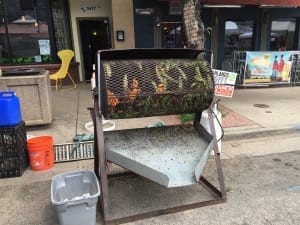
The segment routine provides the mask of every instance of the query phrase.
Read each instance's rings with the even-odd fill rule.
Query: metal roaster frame
[[[94,108],[89,108],[94,126],[94,156],[95,154],[94,163],[94,170],[100,182],[101,193],[100,197],[101,211],[103,218],[104,224],[119,224],[149,218],[156,216],[174,213],[187,210],[206,206],[214,204],[222,203],[226,201],[226,193],[224,179],[219,151],[217,142],[216,133],[214,122],[214,117],[213,106],[215,101],[212,102],[207,110],[208,112],[208,119],[212,137],[212,149],[214,153],[215,165],[216,163],[217,180],[219,184],[219,188],[211,183],[201,174],[198,183],[200,185],[211,194],[213,199],[210,200],[200,201],[193,203],[167,208],[160,209],[152,211],[123,217],[115,219],[111,219],[109,215],[109,208],[110,202],[108,194],[108,180],[111,176],[108,175],[107,168],[107,154],[108,148],[104,140],[104,134],[102,125],[103,113],[101,106],[100,85],[94,89]],[[193,125],[197,131],[200,126],[201,112],[195,113]],[[177,49],[173,52],[178,52],[182,51],[186,52],[191,51],[194,53],[198,51],[198,53],[203,52],[203,50]],[[97,67],[100,69],[101,59],[97,58]],[[147,51],[152,51],[151,54],[155,53],[156,49]],[[171,51],[173,50],[168,49],[164,51]],[[99,84],[99,77],[97,82]],[[137,51],[143,51],[142,49]],[[124,56],[126,54],[120,54]]]

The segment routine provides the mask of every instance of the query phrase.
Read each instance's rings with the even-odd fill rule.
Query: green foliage
[[[23,58],[21,57],[17,57],[16,59],[17,63],[22,63],[23,62]]]
[[[24,58],[24,63],[32,63],[33,59],[32,61],[32,58],[26,57],[28,58]]]
[[[9,63],[9,59],[4,57],[0,57],[0,64],[5,64]]]
[[[112,89],[119,100],[117,104],[108,106],[108,114],[112,119],[131,118],[165,115],[174,115],[182,114],[181,119],[184,123],[193,120],[193,113],[206,109],[209,105],[213,97],[213,79],[211,76],[212,72],[206,61],[202,60],[193,61],[169,60],[165,60],[160,62],[151,68],[144,67],[142,63],[133,62],[138,71],[149,70],[143,73],[150,75],[145,78],[141,79],[128,73],[122,74],[121,78],[114,77],[114,68],[108,63],[103,65],[106,76],[108,80],[112,79],[113,82],[119,82],[122,89],[116,91]],[[134,98],[129,97],[129,90],[134,88],[129,85],[133,77],[139,81],[136,93]]]
[[[194,114],[181,114],[179,117],[180,121],[183,123],[190,122],[194,120]]]
[[[209,27],[205,28],[206,33],[207,32],[209,36],[211,36],[212,28],[213,27]]]

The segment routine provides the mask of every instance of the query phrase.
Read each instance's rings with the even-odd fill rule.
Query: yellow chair
[[[61,66],[59,70],[55,73],[50,75],[50,80],[55,80],[55,86],[56,90],[61,89],[59,90],[67,90],[74,89],[76,88],[76,84],[74,80],[72,78],[69,72],[68,73],[70,63],[72,59],[74,56],[74,52],[71,50],[65,49],[67,50],[62,50],[57,53],[57,54],[61,61]],[[63,89],[62,89],[63,79],[64,79],[68,76],[68,77],[71,81],[73,85],[71,88]]]

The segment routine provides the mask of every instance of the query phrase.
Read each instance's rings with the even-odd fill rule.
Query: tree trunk
[[[199,49],[204,49],[205,36],[204,33],[205,31],[203,23],[200,16],[200,11],[198,6],[197,8],[197,5],[199,1],[197,0],[183,0],[184,3],[183,8],[183,22],[185,33],[186,43],[186,47],[190,48]]]

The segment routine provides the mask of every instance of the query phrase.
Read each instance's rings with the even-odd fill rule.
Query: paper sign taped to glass
[[[217,70],[213,69],[212,71],[213,71],[215,83],[215,96],[225,97],[229,97],[231,98],[233,96],[234,88],[237,76],[237,73],[227,71]]]
[[[40,55],[50,55],[50,41],[48,40],[38,40],[39,44],[40,51]]]

